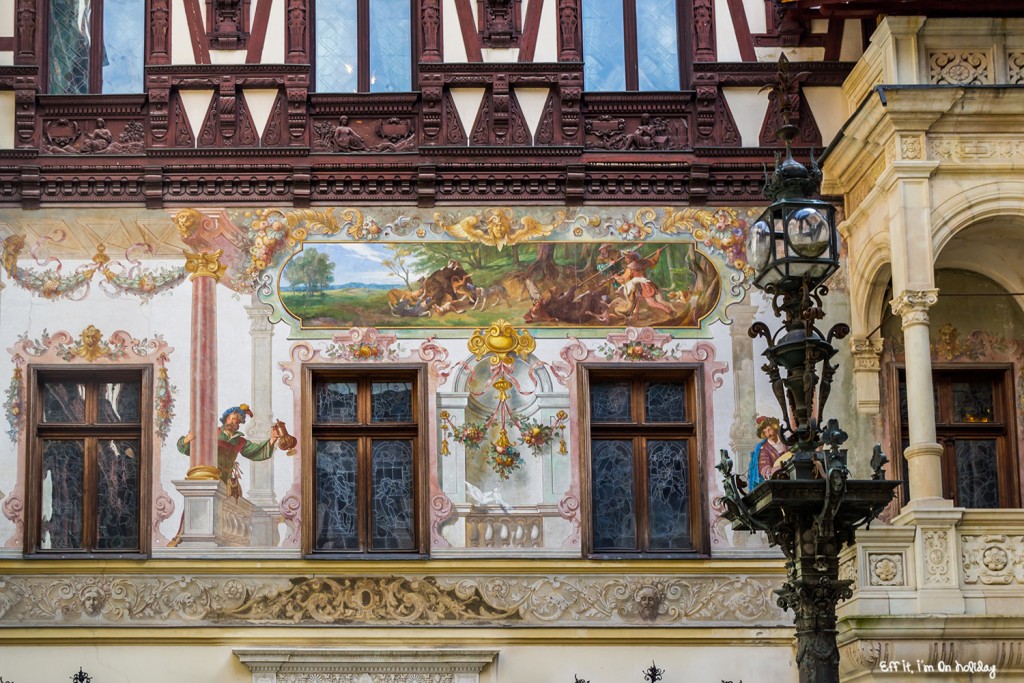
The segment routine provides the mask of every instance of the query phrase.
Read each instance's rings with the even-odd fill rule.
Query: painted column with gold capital
[[[192,292],[190,418],[190,431],[194,436],[190,450],[190,467],[185,478],[193,480],[219,480],[220,475],[217,463],[218,436],[217,379],[217,350],[216,287],[226,268],[219,260],[224,251],[220,250],[212,253],[185,253],[186,262],[185,269],[189,273],[193,288]]]
[[[943,499],[942,480],[942,447],[937,443],[933,399],[933,390],[928,310],[937,302],[938,289],[906,290],[895,296],[891,303],[893,312],[902,318],[905,352],[906,391],[907,395],[909,444],[904,454],[907,460],[911,501],[928,499],[937,500]]]

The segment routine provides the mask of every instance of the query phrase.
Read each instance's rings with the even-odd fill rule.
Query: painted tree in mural
[[[293,286],[302,285],[304,295],[321,294],[334,281],[334,263],[327,254],[314,249],[310,249],[297,258],[293,259],[285,270],[284,276]]]

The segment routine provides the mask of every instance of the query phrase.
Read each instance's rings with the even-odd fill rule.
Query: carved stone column
[[[858,414],[873,415],[878,414],[880,407],[880,393],[879,378],[881,367],[880,361],[884,340],[880,338],[876,339],[854,338],[851,342],[851,351],[854,361],[853,371]]]
[[[250,320],[250,334],[252,342],[252,394],[250,403],[254,414],[248,428],[250,439],[261,440],[268,435],[273,418],[272,393],[273,362],[272,355],[273,326],[269,320],[270,307],[260,302],[256,294],[252,294],[252,304],[245,307]],[[250,484],[247,496],[252,503],[266,511],[272,517],[280,516],[279,505],[274,492],[274,480],[273,459],[250,463]]]
[[[937,504],[943,498],[942,483],[941,446],[936,442],[928,310],[937,300],[938,289],[904,290],[891,301],[892,311],[902,318],[902,327],[904,336],[906,373],[906,388],[908,407],[909,445],[904,454],[907,460],[911,503],[930,499]]]
[[[756,414],[755,369],[756,365],[753,341],[747,332],[753,323],[758,310],[757,306],[746,304],[738,304],[730,307],[729,312],[733,319],[730,329],[731,335],[735,409],[730,436],[731,447],[735,453],[749,456],[758,442],[755,433]],[[742,458],[739,460],[741,471],[745,471],[748,461]]]
[[[186,253],[186,271],[192,274],[190,278],[193,286],[191,331],[192,337],[190,362],[191,372],[190,401],[190,430],[194,436],[190,451],[190,467],[186,479],[219,481],[220,476],[217,464],[218,430],[217,387],[217,354],[216,287],[227,267],[218,262],[224,250],[211,253]]]

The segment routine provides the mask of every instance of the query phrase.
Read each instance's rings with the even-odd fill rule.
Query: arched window
[[[323,92],[407,92],[412,90],[412,33],[410,0],[331,0],[315,6],[316,35],[315,49],[316,91]]]
[[[143,0],[49,0],[47,92],[51,94],[130,93],[143,93],[145,30],[144,32],[145,4]]]
[[[582,17],[585,89],[589,91],[658,91],[677,90],[681,87],[680,72],[679,8],[677,0],[582,0]]]

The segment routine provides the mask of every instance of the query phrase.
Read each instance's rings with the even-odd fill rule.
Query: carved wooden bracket
[[[485,47],[500,48],[507,48],[516,46],[522,33],[522,13],[521,0],[477,0],[478,29]]]
[[[207,36],[210,42],[211,49],[231,50],[244,49],[249,35],[249,12],[250,0],[206,0]]]

